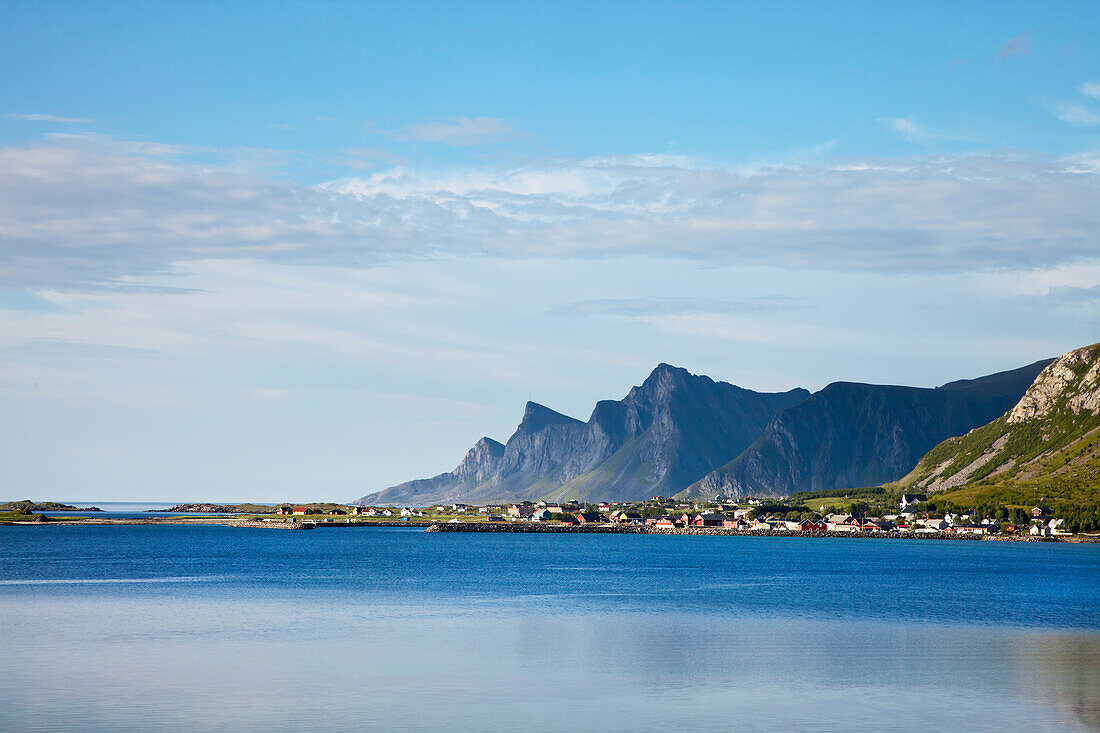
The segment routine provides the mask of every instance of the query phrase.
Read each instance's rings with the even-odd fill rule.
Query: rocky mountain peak
[[[504,445],[488,437],[482,437],[467,453],[465,457],[453,472],[454,476],[461,480],[472,478],[483,480],[490,475],[503,455],[505,450]]]
[[[1066,408],[1077,414],[1087,409],[1094,413],[1100,412],[1100,344],[1092,344],[1069,352],[1056,359],[1041,372],[1020,400],[1008,413],[1007,421],[1010,425],[1047,417],[1059,404],[1064,403]]]
[[[519,426],[519,432],[535,432],[541,430],[550,425],[580,423],[580,421],[557,412],[533,401],[527,401],[523,418]]]

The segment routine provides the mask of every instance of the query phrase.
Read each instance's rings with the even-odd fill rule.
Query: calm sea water
[[[326,528],[305,532],[198,526],[0,527],[0,730],[592,730],[932,730],[1100,730],[1100,546],[963,542],[623,535],[453,534],[398,528]]]

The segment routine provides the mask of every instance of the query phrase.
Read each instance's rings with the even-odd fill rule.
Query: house
[[[561,525],[574,526],[578,525],[580,523],[578,519],[571,515],[566,515],[561,518],[560,523]]]
[[[465,512],[467,509],[467,505],[462,503],[453,503],[451,509],[455,512]]]
[[[603,519],[599,513],[590,511],[588,512],[577,512],[574,516],[579,524],[587,524],[599,522]]]
[[[854,532],[859,530],[860,521],[850,515],[839,515],[833,514],[826,518],[826,527],[828,531],[837,532]]]
[[[664,516],[660,517],[652,518],[649,521],[653,526],[665,528],[671,528],[677,526],[677,521],[674,517],[668,516]]]
[[[314,510],[312,510],[307,506],[294,506],[292,512],[292,513],[297,515],[299,514],[303,515],[313,513]]]
[[[1044,508],[1038,507],[1033,507],[1030,511],[1031,516],[1034,518],[1039,518],[1043,516],[1045,512]]]
[[[597,510],[604,513],[609,512],[611,508],[609,504],[605,502],[598,505]]]
[[[338,508],[334,508],[328,512],[328,515],[333,516],[346,516],[347,512]]]
[[[925,497],[917,495],[909,496],[903,494],[900,501],[900,507],[902,510],[912,507],[925,499]]]
[[[640,524],[644,521],[642,515],[636,511],[622,511],[618,513],[620,517],[618,521],[621,523],[632,524]]]
[[[972,524],[964,524],[951,527],[949,531],[951,531],[957,534],[968,534],[983,535],[987,534],[990,529],[988,525]]]
[[[658,496],[653,496],[651,499],[652,502],[660,504],[660,503],[664,502],[665,498],[663,496],[657,495]]]
[[[1066,535],[1071,534],[1066,524],[1064,519],[1051,519],[1047,525],[1052,535]]]
[[[693,527],[722,527],[726,518],[724,515],[713,513],[705,513],[695,516],[691,523]]]
[[[1051,536],[1051,530],[1048,525],[1038,524],[1030,526],[1029,534],[1033,536]]]
[[[748,528],[748,523],[740,517],[731,518],[727,517],[723,522],[722,526],[727,529],[735,529],[742,530]]]
[[[533,510],[529,507],[518,505],[511,505],[508,510],[508,515],[513,518],[528,518],[533,514]]]
[[[798,523],[798,531],[804,532],[821,531],[826,531],[826,526],[825,522],[817,520],[803,520]]]
[[[288,506],[280,506],[275,509],[275,514],[280,515],[290,515],[294,513],[292,507]]]
[[[547,521],[551,519],[551,513],[546,507],[535,510],[531,517],[529,518],[533,521]]]

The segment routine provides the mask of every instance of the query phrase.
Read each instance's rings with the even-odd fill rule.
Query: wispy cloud
[[[1002,47],[999,52],[999,57],[1003,60],[1022,55],[1029,55],[1031,52],[1029,34],[1024,33],[1016,36],[1007,41]]]
[[[93,123],[93,119],[81,117],[66,117],[47,114],[15,113],[6,115],[10,118],[29,121],[62,123],[83,124]]]
[[[638,317],[654,315],[680,315],[700,313],[750,313],[769,312],[793,308],[803,301],[798,298],[778,295],[746,298],[647,297],[643,298],[594,299],[560,304],[552,309],[550,314],[564,316],[607,316]]]
[[[1100,167],[1088,157],[1011,153],[871,159],[750,167],[718,167],[676,156],[610,156],[536,161],[512,167],[473,167],[427,172],[403,165],[310,188],[262,176],[254,167],[174,155],[175,147],[68,137],[43,144],[0,149],[0,283],[12,288],[39,287],[63,289],[101,287],[137,274],[168,271],[181,262],[215,259],[253,259],[279,263],[361,268],[393,260],[462,257],[578,259],[641,255],[722,264],[764,265],[778,268],[887,272],[951,272],[1052,266],[1096,257],[1095,232],[1100,230]]]
[[[1080,93],[1086,96],[1098,99],[1100,99],[1100,82],[1085,82],[1079,89]]]
[[[1089,287],[1065,286],[1053,286],[1049,288],[1046,294],[1038,296],[1029,296],[1027,300],[1041,300],[1046,305],[1065,307],[1094,307],[1100,305],[1100,284]]]
[[[520,133],[512,124],[503,119],[492,117],[453,117],[447,122],[430,122],[406,126],[393,137],[400,140],[426,141],[459,146],[468,146],[482,143],[503,141],[517,137]]]
[[[956,141],[966,139],[962,136],[939,130],[935,130],[920,122],[911,118],[880,118],[879,122],[884,124],[892,130],[911,142],[923,144],[946,141]]]
[[[1057,102],[1053,104],[1054,111],[1059,120],[1076,125],[1088,126],[1100,124],[1100,115],[1081,104],[1069,102]]]

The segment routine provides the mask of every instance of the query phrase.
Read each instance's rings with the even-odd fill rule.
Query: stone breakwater
[[[844,532],[824,531],[802,532],[774,530],[739,530],[714,527],[684,528],[660,528],[636,525],[592,525],[564,526],[517,522],[513,523],[494,523],[432,524],[424,531],[431,532],[487,532],[510,533],[564,533],[684,535],[716,535],[723,536],[852,538],[916,540],[1005,541],[1030,542],[1058,542],[1062,541],[1095,542],[1098,538],[1071,538],[1020,536],[992,536],[938,532],[928,533],[890,532]]]
[[[258,521],[245,520],[241,521],[225,521],[221,523],[225,526],[231,527],[254,528],[276,529],[291,530],[311,530],[315,528],[314,524],[308,523],[270,522]]]

